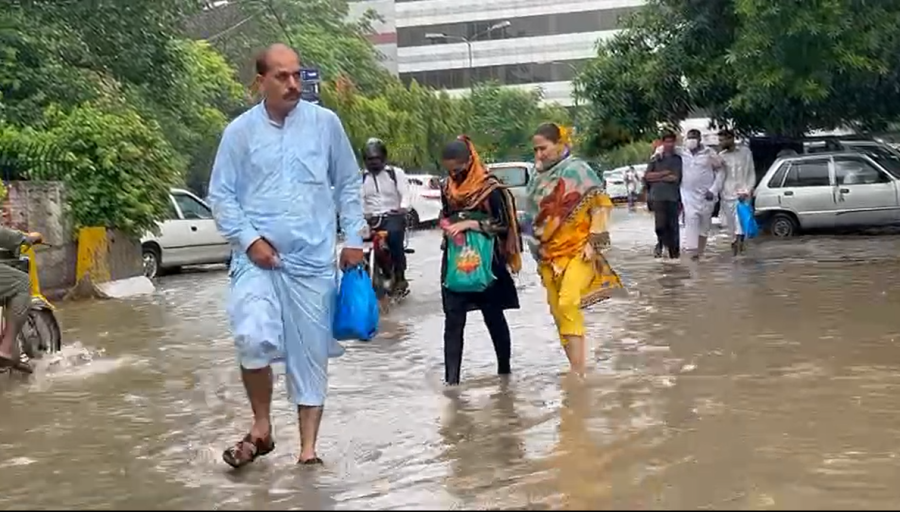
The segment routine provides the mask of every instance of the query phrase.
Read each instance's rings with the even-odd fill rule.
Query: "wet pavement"
[[[332,363],[330,395],[320,441],[325,468],[295,467],[298,441],[294,412],[284,399],[284,380],[276,384],[276,452],[241,473],[231,473],[221,460],[221,450],[244,434],[249,417],[223,309],[228,277],[220,270],[165,277],[153,298],[130,301],[66,304],[61,312],[66,346],[62,357],[44,361],[32,380],[0,379],[0,508],[183,509],[281,509],[618,508],[641,509],[894,508],[900,500],[900,426],[897,396],[900,391],[900,236],[827,236],[755,243],[741,260],[733,261],[724,243],[700,265],[650,259],[654,239],[649,214],[616,211],[610,259],[628,286],[629,294],[597,306],[587,316],[594,347],[592,372],[584,385],[572,385],[563,377],[567,366],[530,261],[519,280],[522,310],[509,313],[514,345],[514,376],[507,382],[493,375],[495,363],[490,341],[480,321],[469,321],[462,388],[447,394],[443,388],[437,232],[419,232],[412,239],[411,297],[383,320],[383,333],[371,343],[349,343],[347,355]]]

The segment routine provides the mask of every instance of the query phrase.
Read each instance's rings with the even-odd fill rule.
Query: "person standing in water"
[[[633,166],[629,166],[627,170],[624,173],[624,182],[626,187],[627,197],[627,203],[630,211],[634,211],[637,198],[637,188],[638,178],[637,173]]]
[[[654,214],[655,230],[658,240],[654,253],[654,257],[658,258],[662,257],[663,250],[667,249],[670,259],[676,259],[680,257],[680,229],[679,225],[680,191],[680,185],[682,177],[682,158],[675,151],[676,135],[671,132],[666,132],[661,139],[660,152],[654,154],[647,168],[643,178],[648,188],[648,201]]]
[[[700,130],[693,129],[688,131],[685,141],[685,149],[681,153],[683,169],[680,191],[684,214],[686,236],[684,249],[691,253],[691,260],[699,260],[704,254],[712,221],[713,210],[725,177],[722,161],[715,151],[702,144]]]
[[[487,173],[469,137],[462,136],[449,144],[443,149],[442,164],[449,175],[442,189],[441,226],[444,232],[441,278],[442,305],[445,316],[444,339],[445,383],[449,385],[460,384],[465,327],[469,311],[480,310],[496,351],[498,375],[511,374],[511,335],[504,311],[519,308],[519,300],[516,287],[511,275],[521,270],[521,237],[519,233],[514,198],[498,179]],[[460,237],[464,237],[469,229],[494,239],[490,266],[494,279],[483,291],[453,291],[447,284],[448,266],[455,263],[448,261],[448,246]]]
[[[336,113],[300,99],[300,59],[291,48],[281,44],[270,46],[257,60],[257,81],[265,99],[233,121],[225,128],[214,163],[208,192],[217,228],[232,245],[228,310],[242,377],[255,420],[245,436],[223,452],[223,460],[232,467],[240,468],[275,450],[270,419],[273,384],[272,361],[284,360],[289,399],[297,407],[301,448],[297,463],[307,465],[322,464],[315,449],[327,391],[329,357],[339,357],[344,350],[333,338],[332,325],[337,292],[336,259],[337,212],[346,237],[340,256],[341,268],[349,268],[363,263],[362,238],[365,228],[361,200],[361,178],[354,151]]]
[[[587,163],[571,155],[568,129],[547,122],[538,127],[533,137],[536,173],[528,185],[527,217],[536,246],[532,250],[539,264],[539,272],[547,294],[548,303],[573,373],[583,376],[586,366],[585,326],[582,309],[608,298],[613,290],[623,286],[619,277],[611,268],[602,253],[610,242],[606,223],[614,205],[603,189],[602,181]]]
[[[732,253],[736,256],[744,251],[744,234],[737,213],[737,207],[738,203],[749,199],[756,183],[755,167],[752,153],[750,149],[744,145],[736,145],[734,132],[728,129],[724,129],[719,132],[719,144],[722,149],[719,154],[724,164],[725,176],[721,194],[721,212],[720,217],[724,219],[727,231],[732,248]]]

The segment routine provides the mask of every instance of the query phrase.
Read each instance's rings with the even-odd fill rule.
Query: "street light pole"
[[[511,26],[511,21],[506,20],[494,24],[485,30],[469,37],[449,35],[444,33],[426,33],[424,37],[428,40],[455,40],[465,43],[467,47],[468,65],[467,69],[470,92],[474,86],[472,78],[474,68],[472,42],[483,36],[491,33],[497,30]]]

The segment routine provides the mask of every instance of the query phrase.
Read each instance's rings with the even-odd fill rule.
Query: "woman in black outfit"
[[[515,203],[510,192],[503,187],[499,180],[485,170],[470,140],[463,136],[445,146],[442,157],[443,165],[450,175],[442,189],[442,203],[441,224],[444,234],[441,274],[443,308],[445,316],[444,342],[445,382],[452,386],[460,383],[464,331],[468,311],[480,310],[493,342],[498,362],[498,374],[510,374],[511,340],[504,310],[520,308],[517,292],[510,271],[518,272],[521,267],[521,237],[518,230]],[[482,292],[457,292],[449,290],[444,284],[447,274],[447,249],[448,239],[463,235],[471,229],[495,238],[492,265],[494,280]]]

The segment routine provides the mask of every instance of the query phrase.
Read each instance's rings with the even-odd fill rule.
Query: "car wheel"
[[[785,213],[776,213],[770,220],[770,233],[777,238],[788,238],[794,236],[799,230],[799,226],[795,218],[791,214]]]
[[[145,276],[150,279],[156,278],[160,272],[160,264],[161,266],[159,250],[152,246],[145,246],[142,251],[143,265],[143,271]]]
[[[409,212],[408,217],[408,225],[410,229],[414,229],[418,228],[420,223],[419,216],[417,211],[413,209]]]

